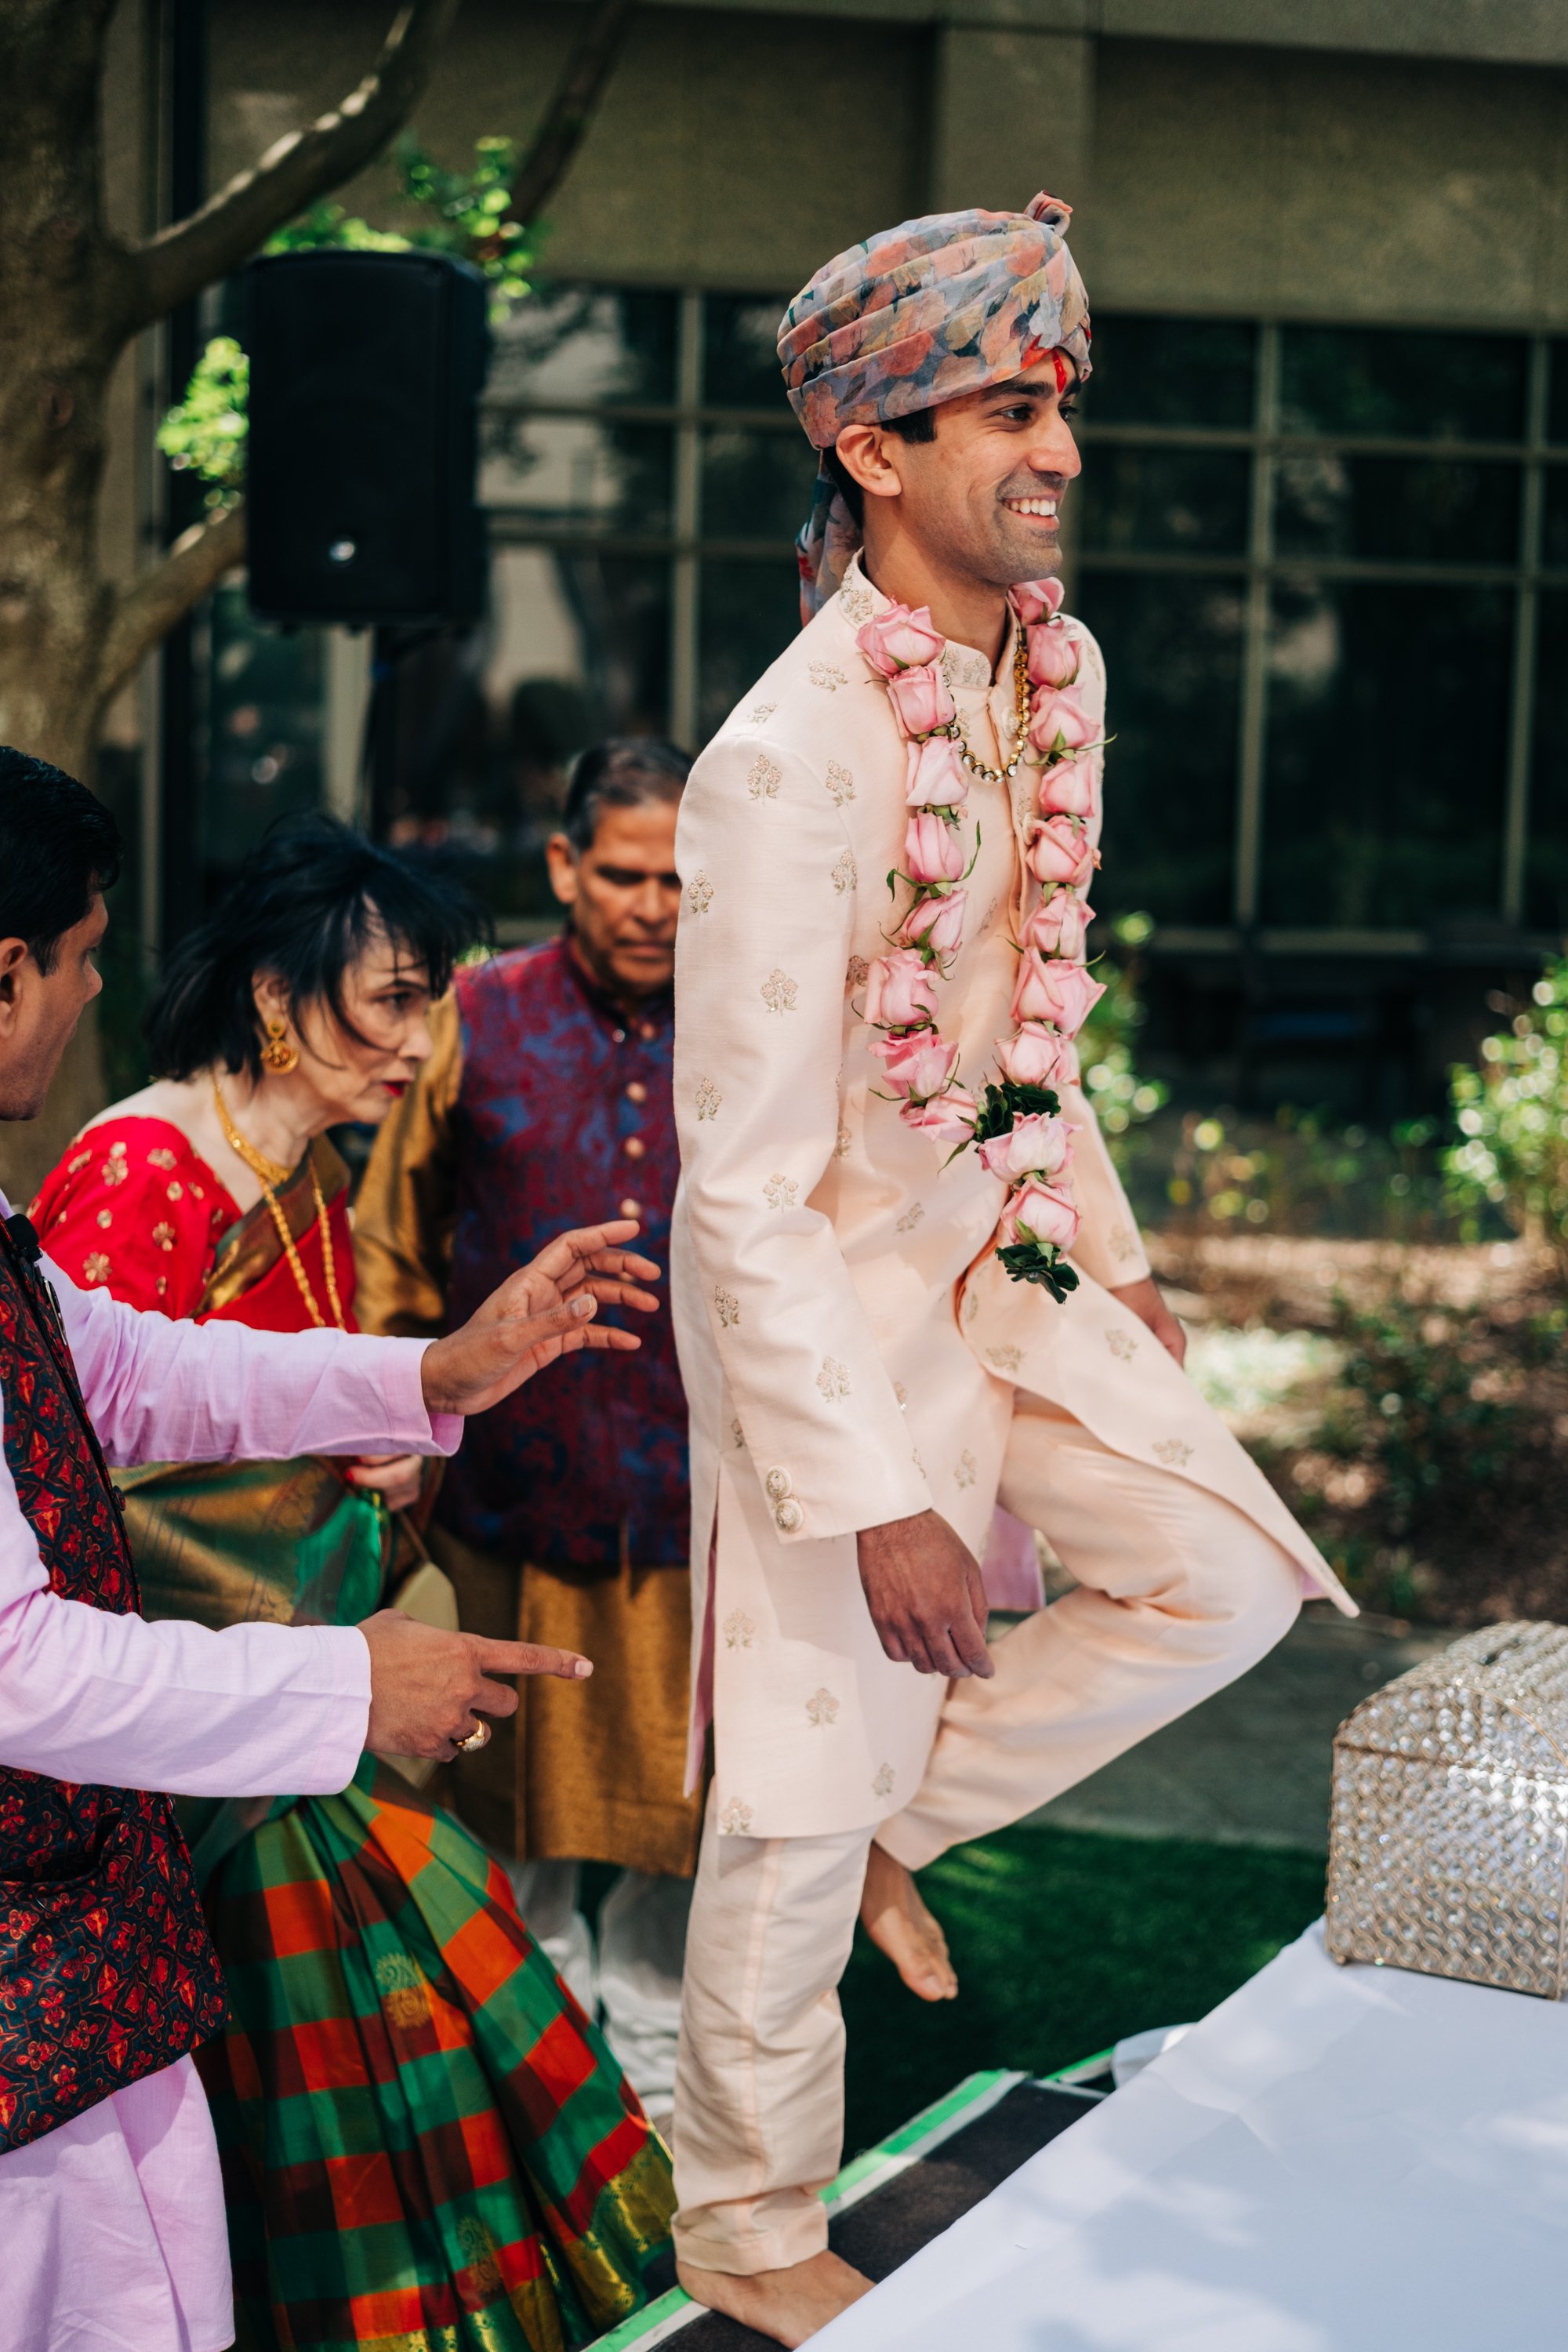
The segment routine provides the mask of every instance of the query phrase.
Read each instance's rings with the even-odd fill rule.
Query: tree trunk
[[[372,70],[339,109],[280,142],[194,214],[136,247],[107,233],[100,205],[100,91],[104,38],[115,0],[0,0],[0,87],[6,109],[5,168],[0,174],[0,739],[90,782],[102,709],[173,625],[243,555],[244,514],[237,509],[187,532],[169,555],[119,591],[98,570],[98,509],[105,460],[107,388],[125,342],[256,252],[273,230],[374,158],[405,120],[424,86],[458,0],[405,0]],[[630,0],[599,0],[523,168],[531,204],[541,203],[568,167],[621,40]],[[0,1127],[0,1190],[24,1202],[73,1133],[103,1102],[101,1065],[90,1008],[38,1121],[29,1129]]]
[[[7,168],[0,179],[0,742],[21,746],[84,778],[90,771],[100,707],[98,656],[114,600],[97,572],[97,505],[104,461],[106,383],[121,340],[100,210],[99,70],[110,0],[73,0],[65,7],[35,0],[10,0],[0,18],[0,81],[8,95]],[[75,1127],[103,1099],[96,1024],[86,1023],[67,1055],[42,1121],[0,1130],[0,1188],[23,1205]]]
[[[7,91],[7,166],[0,181],[0,740],[21,746],[79,775],[96,739],[100,705],[100,655],[115,598],[97,570],[97,515],[104,461],[106,386],[128,325],[121,289],[123,253],[104,234],[100,201],[99,78],[109,0],[9,0],[0,15],[0,86]]]

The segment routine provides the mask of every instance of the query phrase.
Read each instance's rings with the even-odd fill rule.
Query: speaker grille
[[[249,597],[258,613],[273,619],[376,625],[472,617],[482,604],[482,525],[475,500],[477,404],[488,356],[484,280],[466,265],[438,255],[325,253],[265,257],[247,269],[250,383],[248,449]]]

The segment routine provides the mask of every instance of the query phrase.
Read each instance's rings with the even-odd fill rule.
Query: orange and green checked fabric
[[[228,2029],[201,2054],[225,2168],[240,2347],[247,2352],[571,2352],[639,2308],[674,2207],[668,2161],[604,2042],[530,1938],[501,1874],[461,1828],[369,1759],[341,1797],[300,1800],[250,1834],[216,1869],[205,1893],[232,2007]]]

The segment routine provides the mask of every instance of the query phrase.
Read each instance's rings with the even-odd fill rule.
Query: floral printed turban
[[[973,209],[911,219],[840,255],[819,270],[784,312],[776,345],[789,400],[815,447],[830,450],[845,425],[885,422],[1010,379],[1058,349],[1072,361],[1080,381],[1089,375],[1089,325],[1086,290],[1064,239],[1071,207],[1042,192],[1022,214]],[[811,515],[797,539],[803,622],[836,592],[861,538],[847,504],[825,467],[818,473]]]

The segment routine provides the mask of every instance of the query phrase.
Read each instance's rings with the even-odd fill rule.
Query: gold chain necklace
[[[1016,625],[1016,641],[1013,667],[1016,702],[1015,714],[1015,749],[1011,759],[1000,769],[980,761],[972,751],[962,719],[955,714],[950,731],[960,762],[977,779],[989,783],[1010,784],[1018,768],[1026,743],[1030,712],[1030,689],[1027,673],[1028,655],[1026,629]]]
[[[303,1302],[316,1328],[327,1327],[285,1215],[276,1197],[276,1188],[293,1171],[265,1158],[235,1126],[216,1075],[212,1092],[226,1143],[257,1177]],[[328,1210],[312,1156],[310,1170],[328,1297],[336,1328],[346,1328],[336,1277]]]

